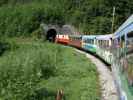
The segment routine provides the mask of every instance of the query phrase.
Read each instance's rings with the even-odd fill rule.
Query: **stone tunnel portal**
[[[49,42],[55,42],[56,35],[57,33],[55,29],[50,29],[47,31],[46,38]]]

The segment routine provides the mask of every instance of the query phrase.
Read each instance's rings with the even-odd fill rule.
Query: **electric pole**
[[[113,35],[114,29],[114,23],[115,11],[115,5],[113,8],[112,21],[112,28],[111,32]]]

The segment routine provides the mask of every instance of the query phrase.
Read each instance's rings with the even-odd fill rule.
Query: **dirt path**
[[[85,56],[90,59],[96,66],[99,73],[100,83],[102,92],[101,90],[102,93],[102,97],[101,100],[118,100],[117,89],[116,89],[112,73],[111,72],[104,63],[103,64],[100,60],[93,56],[89,54],[76,49],[77,52],[87,55]]]

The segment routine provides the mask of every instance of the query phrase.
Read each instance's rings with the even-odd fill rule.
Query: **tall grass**
[[[1,87],[0,94],[0,98],[3,100],[7,99],[14,100],[23,100],[27,99],[30,95],[34,96],[34,93],[37,87],[38,81],[39,83],[41,79],[46,79],[53,75],[54,75],[54,71],[56,70],[55,63],[54,59],[52,59],[53,54],[52,51],[49,50],[48,49],[46,50],[44,45],[42,44],[34,44],[30,43],[32,44],[26,44],[16,50],[11,52],[7,55],[0,58],[0,89]],[[49,51],[48,53],[47,50]]]
[[[70,48],[59,46],[61,45],[56,45],[48,43],[44,43],[40,41],[35,41],[31,40],[31,41],[24,39],[25,40],[21,39],[16,40],[11,38],[10,43],[15,43],[11,45],[15,47],[9,51],[4,55],[0,57],[0,100],[51,100],[55,100],[55,97],[58,89],[62,89],[64,93],[64,99],[69,100],[79,100],[77,99],[86,100],[100,100],[100,88],[99,84],[98,75],[96,71],[96,67],[83,55],[80,55]]]

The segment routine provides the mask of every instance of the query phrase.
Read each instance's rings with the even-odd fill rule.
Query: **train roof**
[[[82,38],[85,39],[95,39],[97,37],[94,35],[83,35]]]
[[[115,30],[117,31],[114,33],[114,38],[116,38],[125,34],[127,34],[133,31],[133,14],[117,29],[119,30]]]
[[[112,38],[113,34],[108,34],[106,35],[100,35],[95,38],[98,40],[108,40]]]
[[[69,35],[69,37],[82,37],[82,35]]]

